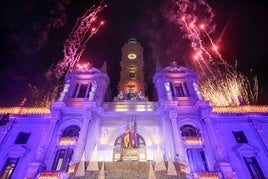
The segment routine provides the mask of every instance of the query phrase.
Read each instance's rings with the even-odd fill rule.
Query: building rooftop
[[[212,112],[217,113],[228,113],[232,114],[237,113],[237,114],[248,113],[268,113],[268,105],[244,105],[240,106],[217,106],[213,107]],[[23,114],[21,115],[28,114],[50,114],[50,109],[45,107],[3,107],[5,108],[0,108],[0,114],[8,114],[6,113],[15,114]],[[119,106],[117,105],[120,105],[116,103],[115,105]],[[111,105],[110,103],[109,106]]]

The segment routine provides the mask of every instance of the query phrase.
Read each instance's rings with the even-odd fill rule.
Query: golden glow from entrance
[[[146,111],[153,111],[153,107],[151,105],[143,104],[137,104],[130,102],[130,104],[119,103],[115,105],[115,111],[120,112],[133,111],[137,111],[141,112]]]
[[[132,59],[130,60],[135,59],[136,59],[137,55],[135,53],[131,53],[129,54],[128,55],[128,59]]]

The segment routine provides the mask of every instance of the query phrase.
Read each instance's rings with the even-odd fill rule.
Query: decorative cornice
[[[7,107],[5,108],[0,108],[0,114],[8,114],[6,113],[15,114],[19,114],[23,115],[28,114],[34,114],[32,115],[36,114],[40,115],[41,114],[50,114],[50,109],[45,107]]]
[[[233,114],[238,113],[236,114],[251,113],[267,113],[268,115],[268,105],[244,105],[242,106],[215,106],[212,108],[212,112],[215,113],[226,113]],[[49,108],[45,107],[3,107],[5,108],[0,108],[0,114],[8,114],[6,113],[15,114],[25,115],[27,114],[38,115],[47,114],[51,114],[51,112]]]
[[[237,114],[250,113],[267,113],[268,115],[268,105],[243,105],[241,106],[217,106],[213,107],[212,112],[217,113],[228,113],[232,114],[237,113]]]

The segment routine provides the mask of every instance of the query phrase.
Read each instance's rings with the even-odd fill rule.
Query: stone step
[[[122,162],[105,162],[104,168],[105,166],[105,171],[132,171],[147,172],[149,169],[149,162],[145,162],[129,161],[126,161]]]
[[[94,179],[92,178],[101,179],[99,178],[107,179],[149,179],[150,162],[148,161],[144,162],[132,161],[121,161],[119,162],[100,162],[98,163],[99,167],[99,171],[86,171],[84,176],[79,177],[72,175],[68,178],[77,179],[88,179],[86,178]],[[179,171],[178,163],[174,162],[176,173],[176,175],[168,175],[167,171],[153,171],[155,178],[156,179],[184,179],[186,178],[185,173]],[[153,169],[155,166],[155,162],[152,162]],[[167,166],[167,161],[165,165]],[[99,176],[104,176],[104,178],[103,177]],[[103,170],[105,171],[100,171]]]

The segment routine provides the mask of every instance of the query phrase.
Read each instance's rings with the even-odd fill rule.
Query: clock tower
[[[145,87],[144,78],[143,65],[144,67],[143,54],[143,48],[140,44],[140,43],[135,40],[137,39],[130,38],[124,45],[121,50],[122,51],[122,55],[120,65],[121,66],[120,79],[118,86],[118,91],[124,96],[129,100],[136,99],[136,94],[140,94],[144,95]]]

